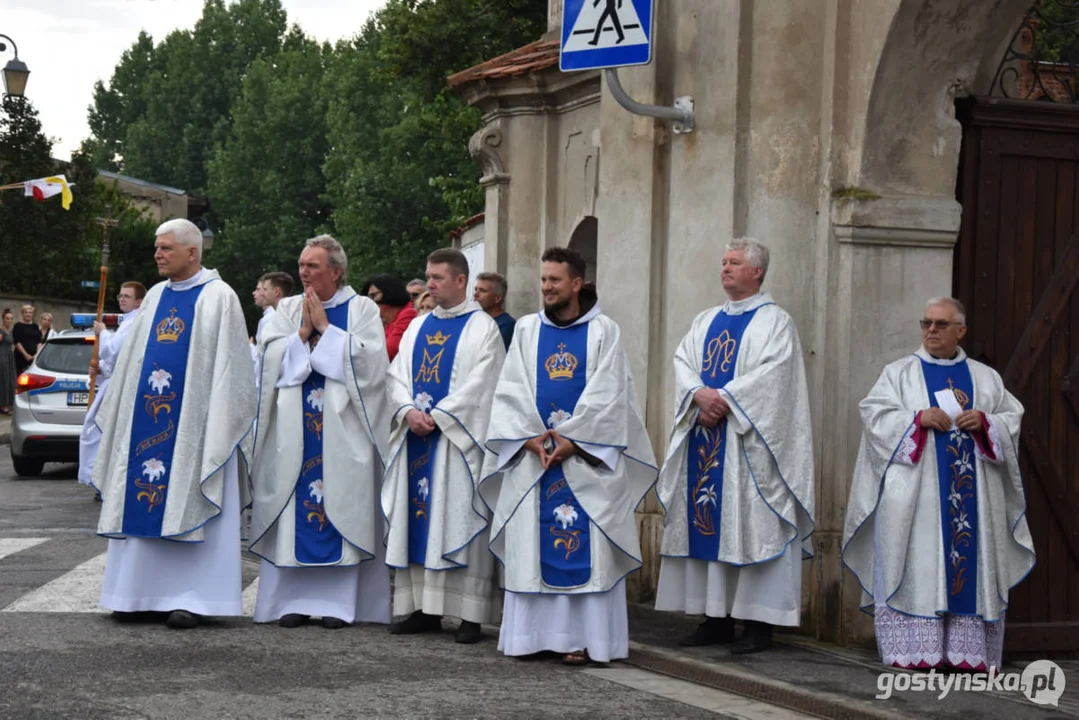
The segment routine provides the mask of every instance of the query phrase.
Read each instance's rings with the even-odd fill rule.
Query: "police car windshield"
[[[68,339],[57,338],[49,341],[43,346],[36,359],[36,366],[42,370],[67,374],[87,375],[89,366],[92,358],[93,344],[88,342],[83,337]]]

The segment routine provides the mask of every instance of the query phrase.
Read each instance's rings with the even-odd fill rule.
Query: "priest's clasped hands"
[[[951,431],[953,424],[951,417],[941,408],[932,407],[922,411],[920,415],[920,427],[945,432]],[[955,419],[955,426],[962,430],[973,432],[979,432],[985,430],[981,412],[974,410],[968,410],[959,414]]]
[[[549,469],[554,465],[560,464],[577,452],[576,446],[569,440],[559,435],[553,429],[548,431],[527,441],[523,447],[538,456],[544,469]]]
[[[300,339],[307,344],[315,333],[323,334],[329,325],[328,317],[316,293],[311,288],[305,288],[302,310],[302,322],[299,332]]]
[[[710,428],[716,426],[730,411],[730,407],[717,390],[712,388],[701,388],[694,393],[694,402],[700,409],[698,424]]]

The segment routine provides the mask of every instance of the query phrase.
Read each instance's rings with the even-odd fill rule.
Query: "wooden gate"
[[[1036,568],[1011,592],[1004,639],[1009,652],[1046,655],[1079,651],[1079,290],[1079,106],[992,98],[977,98],[957,104],[964,131],[958,191],[963,208],[961,231],[955,253],[954,293],[968,308],[968,334],[963,344],[969,355],[996,368],[1026,409],[1022,426],[1020,455],[1028,506],[1028,520],[1037,555]]]

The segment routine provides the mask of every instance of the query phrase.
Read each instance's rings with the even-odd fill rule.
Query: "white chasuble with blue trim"
[[[326,377],[312,369],[302,386],[304,422],[303,461],[295,492],[295,559],[299,565],[326,565],[340,562],[343,552],[343,538],[327,517],[324,501],[322,473],[323,439],[323,401]],[[326,309],[327,319],[330,324],[347,332],[349,303],[345,302],[335,307]]]
[[[713,428],[706,427],[696,422],[689,435],[687,461],[688,554],[691,558],[708,561],[716,561],[719,555],[720,539],[719,524],[722,508],[725,457],[727,442],[727,418],[723,417]],[[705,388],[721,389],[734,378],[736,363],[745,330],[760,307],[741,314],[729,315],[722,310],[714,317],[705,338],[700,379]]]
[[[969,432],[954,428],[946,432],[932,430],[935,440],[937,472],[939,483],[941,518],[947,587],[948,613],[960,615],[977,615],[977,566],[978,550],[977,465],[975,458],[975,442]],[[921,360],[922,369],[931,407],[940,407],[934,393],[943,390],[951,390],[963,411],[972,409],[973,383],[966,360],[953,365],[938,365]]]
[[[539,482],[540,561],[542,580],[546,585],[557,588],[572,588],[587,584],[592,574],[591,535],[591,519],[570,489],[562,465],[558,464],[545,471]],[[539,330],[537,357],[537,408],[548,428],[557,430],[558,426],[570,418],[587,383],[588,322],[562,329],[544,323]]]
[[[418,332],[412,357],[412,382],[413,400],[417,409],[428,414],[449,392],[453,366],[458,344],[472,311],[450,318],[439,318],[433,313],[428,315]],[[410,564],[425,565],[428,538],[430,497],[435,490],[432,481],[434,474],[432,470],[435,452],[442,432],[438,428],[422,438],[409,430],[406,435],[408,484],[409,490],[408,558]]]
[[[170,287],[165,288],[159,300],[142,360],[138,396],[140,401],[135,405],[131,429],[122,531],[125,536],[144,538],[161,538],[165,506],[184,394],[185,380],[197,301],[205,284],[180,292]]]

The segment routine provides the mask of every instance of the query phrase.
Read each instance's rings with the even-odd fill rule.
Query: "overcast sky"
[[[123,52],[133,44],[140,30],[149,31],[156,44],[175,28],[192,28],[201,14],[203,0],[0,0],[0,33],[10,36],[18,47],[19,57],[31,70],[26,94],[39,112],[45,134],[54,140],[53,156],[66,161],[89,132],[86,120],[95,81],[101,79],[107,84]],[[383,5],[386,0],[282,0],[290,22],[298,24],[310,35],[321,41],[332,41],[358,33],[369,14]],[[0,53],[0,67],[13,57],[10,46],[6,53]]]

